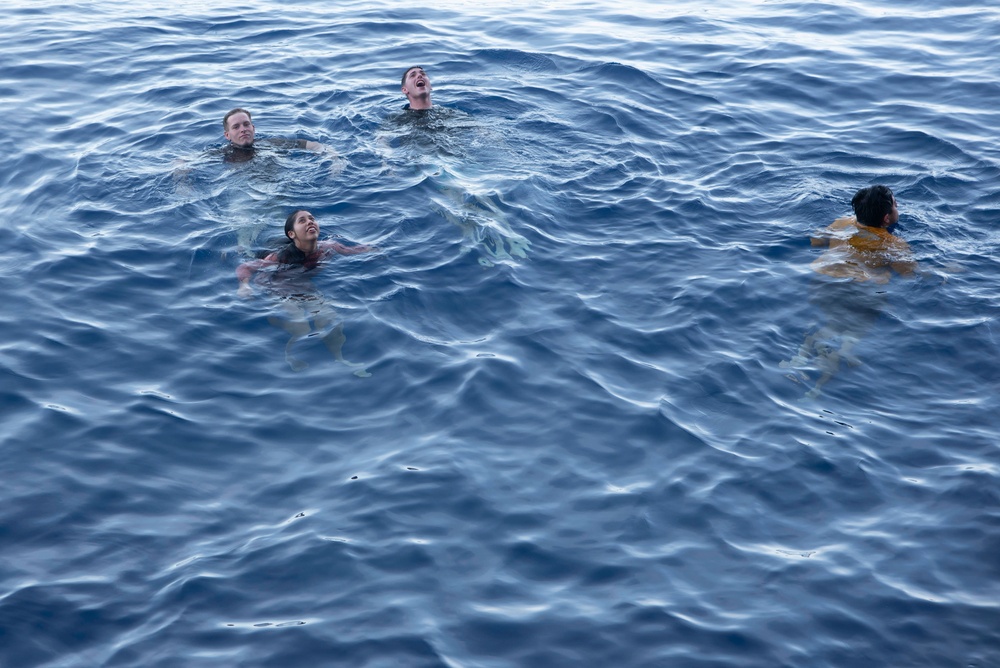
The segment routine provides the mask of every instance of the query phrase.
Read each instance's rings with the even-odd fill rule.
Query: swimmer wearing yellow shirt
[[[814,367],[823,374],[806,396],[812,398],[819,396],[821,387],[827,383],[838,370],[842,359],[855,366],[861,363],[852,353],[853,348],[880,315],[886,303],[886,292],[865,286],[887,285],[893,273],[909,277],[918,270],[909,245],[890,231],[899,219],[897,202],[890,188],[882,184],[860,189],[851,200],[855,216],[840,218],[811,238],[811,246],[829,248],[809,266],[819,274],[836,280],[819,280],[814,286],[810,301],[820,307],[826,318],[826,324],[807,336],[792,359],[780,363],[779,367],[797,370],[798,374],[788,374],[792,380],[810,380],[802,367]]]
[[[914,274],[917,268],[909,245],[890,231],[899,219],[898,205],[891,190],[882,184],[858,190],[851,202],[856,215],[839,219],[810,239],[813,247],[829,246],[829,250],[811,264],[811,268],[818,273],[835,278],[848,279],[859,282],[888,283],[892,272],[906,276]]]

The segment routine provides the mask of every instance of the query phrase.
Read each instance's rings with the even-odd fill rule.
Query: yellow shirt
[[[888,283],[893,270],[904,276],[912,274],[917,266],[909,246],[905,241],[883,228],[861,225],[854,216],[838,219],[810,240],[813,246],[829,246],[829,250],[809,265],[814,271],[836,278],[845,278],[860,282],[872,281],[881,284]]]

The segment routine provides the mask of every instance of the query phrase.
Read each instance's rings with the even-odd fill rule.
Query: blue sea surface
[[[240,0],[236,3],[12,0],[0,12],[0,151],[0,295],[0,667],[366,666],[371,667],[993,668],[1000,665],[1000,142],[1000,6],[963,0],[840,2],[465,2]],[[813,270],[810,234],[849,212],[854,191],[877,182],[893,188],[902,214],[896,233],[909,243],[922,270],[882,285],[865,326],[838,330],[836,311]],[[344,364],[330,353],[322,324],[288,345],[296,296],[257,286],[253,298],[237,296],[236,266],[276,248],[286,214],[299,207],[315,213],[324,237],[377,246],[376,252],[334,258],[309,274],[310,291],[342,328]],[[244,163],[225,162],[221,118],[233,106],[251,110],[259,137],[320,141],[327,153],[271,146]],[[412,64],[427,69],[436,109],[416,120],[403,113],[399,77]],[[853,363],[830,354],[851,342]],[[809,356],[799,348],[820,330]]]

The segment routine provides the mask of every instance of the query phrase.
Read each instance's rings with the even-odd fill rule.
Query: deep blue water
[[[1000,9],[988,2],[420,3],[397,2],[55,3],[16,0],[0,11],[0,98],[2,102],[0,384],[0,666],[384,666],[1000,667],[999,224]],[[890,281],[875,319],[856,343],[859,366],[843,364],[815,398],[806,396],[821,370],[781,368],[826,315],[816,298],[809,233],[850,212],[852,193],[873,182],[892,186],[900,205],[899,235],[909,242],[926,274]],[[237,297],[236,266],[279,239],[284,216],[299,206],[315,212],[325,235],[379,246],[378,253],[339,258],[314,272],[312,282],[343,322],[345,357],[372,372],[360,379],[312,336],[292,346],[302,372],[286,363],[280,301],[262,289],[249,301]],[[302,137],[333,147],[340,158],[296,150],[264,151],[248,164],[223,163],[221,117],[234,105],[251,109],[260,137]],[[399,76],[411,64],[427,68],[441,112],[424,125],[400,122]]]

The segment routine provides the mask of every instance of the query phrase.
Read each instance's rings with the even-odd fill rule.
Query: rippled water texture
[[[0,538],[0,667],[401,666],[976,667],[1000,666],[1000,459],[998,451],[998,178],[1000,174],[1000,11],[992,3],[890,2],[407,3],[403,2],[109,3],[61,4],[16,0],[0,11],[0,98],[7,113],[2,126],[0,310]],[[851,298],[829,296],[811,270],[810,233],[849,213],[853,192],[875,182],[894,188],[902,216],[897,233],[911,245],[925,275],[889,281],[849,331],[833,322]],[[236,265],[271,248],[294,207],[312,210],[326,235],[379,250],[327,262],[304,289],[343,326],[343,356],[372,374],[362,379],[322,344],[333,323],[289,346],[287,307],[305,303],[259,287],[251,300],[237,297]],[[252,110],[259,137],[320,141],[338,155],[272,146],[247,163],[224,163],[221,116],[235,105]],[[439,111],[418,123],[401,117],[400,74],[410,64],[426,67]],[[812,361],[782,367],[829,317]],[[851,338],[859,365],[833,364],[828,353]]]

